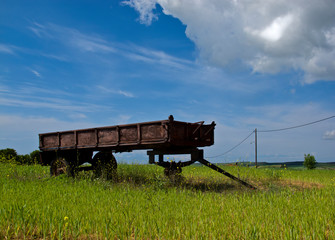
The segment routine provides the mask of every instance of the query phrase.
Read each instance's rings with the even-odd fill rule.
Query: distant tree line
[[[32,152],[29,154],[21,155],[17,154],[16,150],[11,148],[7,148],[5,149],[1,149],[0,152],[0,162],[8,163],[23,164],[30,165],[39,163],[40,156],[39,155],[40,151],[38,150],[36,150]]]

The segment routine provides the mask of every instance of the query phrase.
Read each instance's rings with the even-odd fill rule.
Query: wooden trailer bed
[[[129,152],[136,150],[147,149],[150,164],[155,164],[165,168],[164,173],[168,176],[181,173],[181,169],[197,161],[213,169],[246,185],[247,184],[214,165],[203,159],[203,150],[197,148],[214,145],[214,134],[215,122],[208,124],[204,124],[204,121],[194,123],[175,121],[172,115],[166,120],[102,127],[39,134],[40,161],[42,165],[50,165],[50,171],[51,175],[56,176],[63,173],[73,176],[80,169],[85,169],[80,166],[84,163],[91,163],[91,168],[97,177],[104,176],[102,177],[111,178],[116,175],[117,162],[113,154],[117,152]],[[184,162],[177,162],[164,161],[164,155],[171,155],[173,154],[190,154],[190,161]],[[155,156],[160,158],[156,161]],[[94,151],[98,153],[93,156]]]
[[[193,147],[202,147],[209,146],[214,144],[214,131],[215,123],[206,126],[203,122],[192,123],[175,121],[171,115],[168,120],[156,121],[122,125],[85,129],[57,132],[39,134],[39,147],[42,152],[59,150],[61,151],[77,149],[83,149],[97,151],[108,149],[117,152],[121,152],[142,149],[167,149]]]

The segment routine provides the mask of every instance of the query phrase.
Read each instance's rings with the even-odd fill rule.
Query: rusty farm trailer
[[[75,171],[80,170],[80,166],[84,163],[89,163],[96,176],[102,176],[107,178],[111,178],[116,175],[117,163],[113,153],[147,149],[150,164],[155,164],[163,167],[165,175],[180,173],[182,168],[191,164],[197,161],[245,185],[253,188],[252,186],[231,175],[215,165],[211,164],[203,158],[203,150],[197,148],[202,147],[210,146],[214,144],[214,133],[215,123],[207,124],[200,122],[192,123],[177,121],[176,122],[172,115],[166,120],[156,121],[122,125],[94,128],[39,134],[39,143],[41,164],[46,165],[50,165],[50,173],[54,176],[65,173],[69,175],[73,175]],[[164,155],[172,155],[174,154],[190,154],[190,161],[184,162],[174,162],[164,161]],[[158,155],[158,161],[155,159]],[[97,152],[94,156],[93,152]]]

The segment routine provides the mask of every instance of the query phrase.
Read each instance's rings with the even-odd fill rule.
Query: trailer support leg
[[[195,149],[197,150],[192,151],[191,155],[191,159],[195,161],[197,161],[206,166],[228,177],[242,184],[243,185],[252,189],[256,189],[257,188],[240,179],[229,173],[217,166],[204,159],[203,154],[203,150]]]
[[[229,173],[217,166],[204,159],[203,153],[202,149],[193,148],[191,149],[180,150],[150,151],[146,152],[149,156],[149,163],[152,164],[156,164],[165,168],[167,170],[165,171],[174,170],[178,170],[180,173],[182,167],[185,167],[190,165],[197,161],[206,166],[232,179],[238,182],[243,185],[252,189],[256,189],[257,188],[240,179]],[[177,162],[179,163],[171,162],[173,163],[163,161],[163,157],[166,153],[166,155],[177,154],[190,154],[191,156],[191,161],[183,162]],[[155,162],[155,155],[159,155],[159,162]]]
[[[256,189],[257,188],[240,179],[227,172],[215,165],[204,159],[199,159],[198,161],[204,165],[220,173],[221,173],[226,176],[242,184],[243,185],[252,189]]]

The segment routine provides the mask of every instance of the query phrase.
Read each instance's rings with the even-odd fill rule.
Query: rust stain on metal
[[[89,149],[94,151],[109,147],[113,151],[122,146],[122,151],[130,151],[140,149],[173,148],[174,147],[200,147],[209,146],[214,144],[214,131],[215,123],[207,125],[202,122],[192,123],[176,121],[171,115],[168,120],[155,121],[123,125],[87,129],[83,129],[68,131],[39,134],[40,141],[40,149],[43,151],[49,151],[65,149]]]

